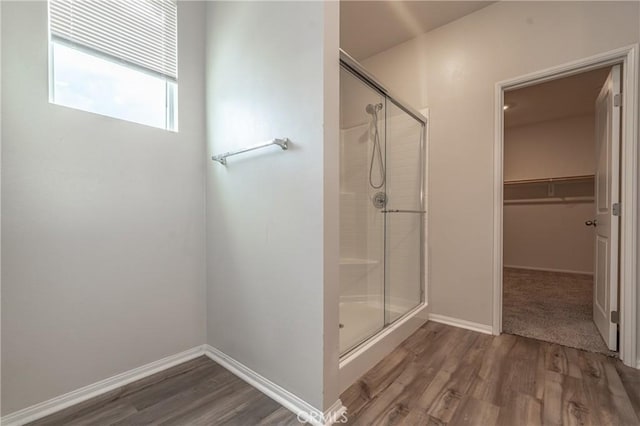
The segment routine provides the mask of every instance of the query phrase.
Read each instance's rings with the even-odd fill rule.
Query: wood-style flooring
[[[491,336],[440,324],[428,322],[342,394],[342,402],[347,407],[348,423],[354,425],[508,425],[640,425],[640,371],[625,367],[613,358],[513,335]],[[39,425],[298,425],[297,417],[208,358],[202,357],[34,422]]]
[[[523,337],[505,334],[497,337],[435,323],[430,321],[340,396],[348,409],[350,424],[361,425],[383,424],[424,425],[502,425],[509,426],[532,425],[638,425],[640,413],[640,371],[626,367],[614,358]]]
[[[151,376],[85,402],[68,408],[32,423],[31,425],[97,426],[116,425],[128,426],[139,425],[192,425],[196,426],[225,425],[300,425],[295,415],[208,358],[203,356]]]

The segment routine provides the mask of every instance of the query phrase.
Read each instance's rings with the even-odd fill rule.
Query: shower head
[[[383,104],[382,103],[378,103],[376,104],[367,104],[365,108],[365,110],[368,114],[372,114],[376,113],[382,109],[383,108]]]

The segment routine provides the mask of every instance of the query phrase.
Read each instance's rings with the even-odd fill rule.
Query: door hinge
[[[621,216],[621,204],[619,203],[613,203],[612,208],[612,214],[615,216]]]
[[[618,311],[611,311],[611,322],[617,324],[619,323],[619,315]]]
[[[619,94],[615,94],[613,98],[613,103],[615,107],[617,107],[621,106],[622,102],[622,94],[618,93]]]

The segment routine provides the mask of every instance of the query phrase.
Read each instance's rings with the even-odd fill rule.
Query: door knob
[[[591,226],[596,227],[597,225],[597,220],[595,219],[593,220],[589,220],[585,222],[586,227],[587,226]]]

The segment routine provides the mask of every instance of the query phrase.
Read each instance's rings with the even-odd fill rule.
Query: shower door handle
[[[390,209],[388,210],[381,210],[382,213],[406,213],[425,214],[426,212],[426,210],[410,210],[394,209]]]

